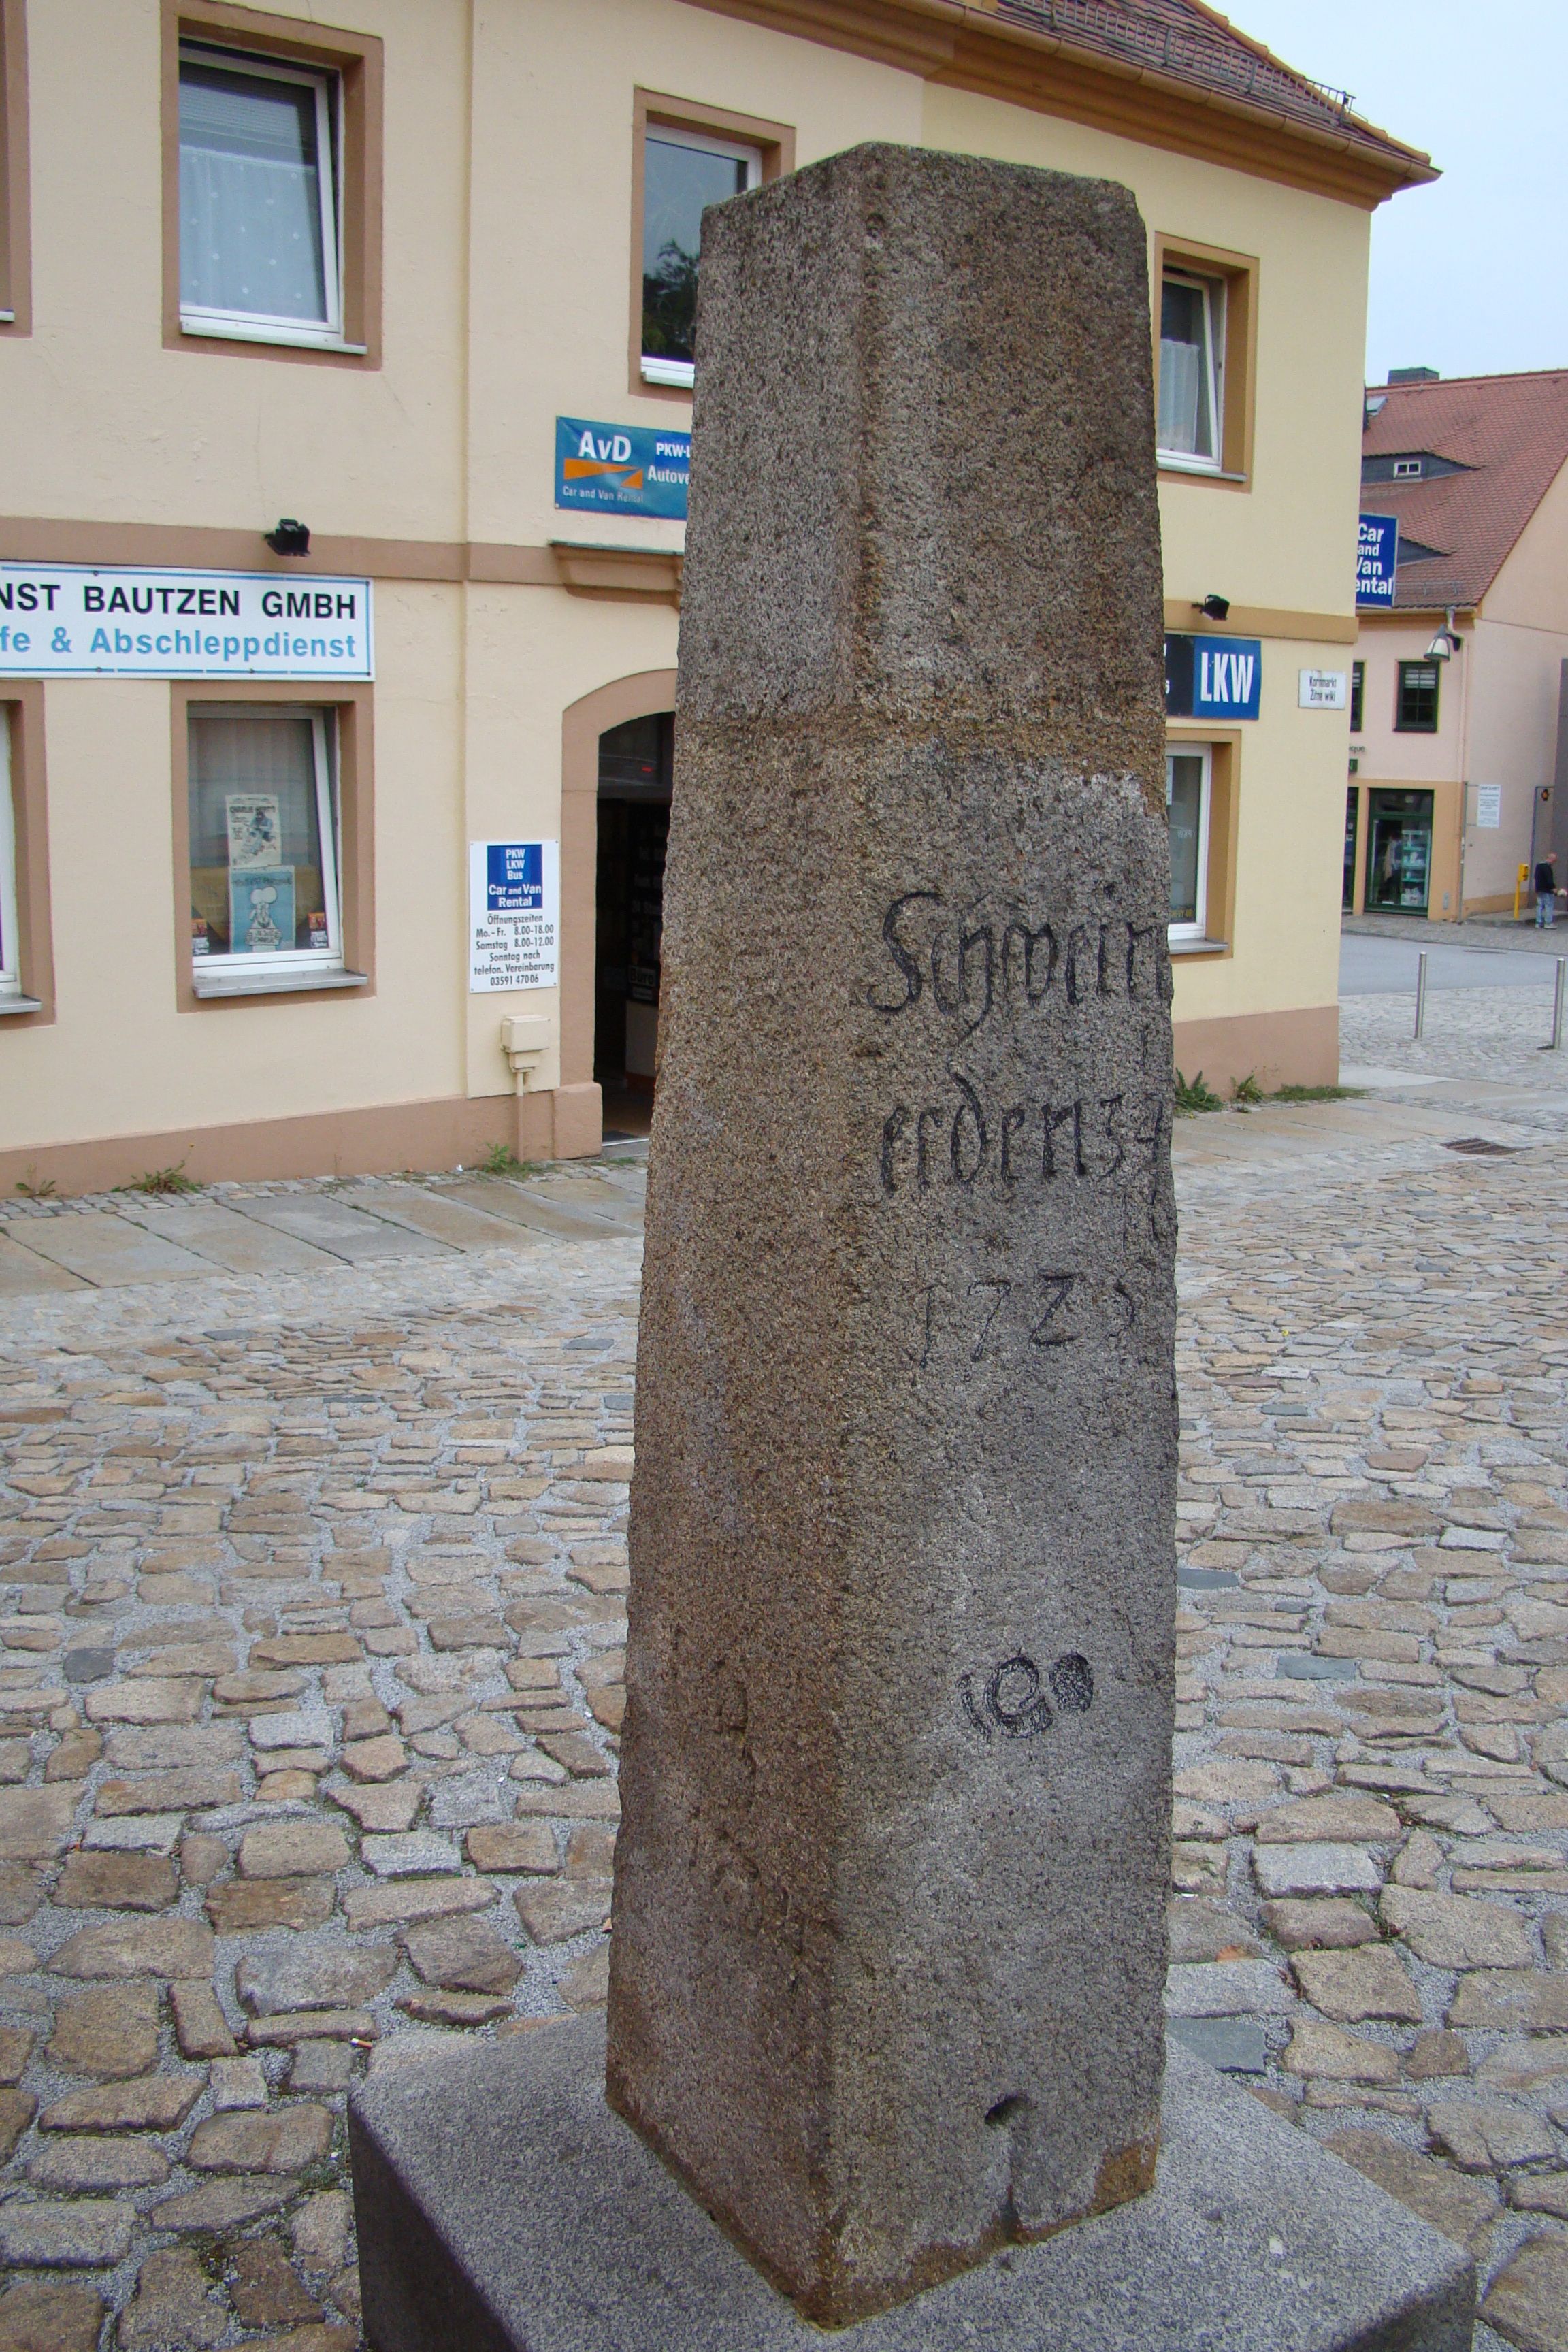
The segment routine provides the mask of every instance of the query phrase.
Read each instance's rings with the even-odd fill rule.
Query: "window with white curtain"
[[[1172,940],[1203,939],[1206,931],[1206,890],[1213,753],[1208,745],[1191,745],[1170,750],[1165,760],[1171,868],[1169,933]]]
[[[342,970],[334,729],[331,713],[296,706],[192,703],[188,718],[189,857],[193,966],[196,982],[286,975],[307,986],[311,976]]]
[[[1160,460],[1190,470],[1219,470],[1222,436],[1225,289],[1222,281],[1166,271],[1161,289],[1161,322],[1156,440]]]
[[[18,929],[15,812],[11,783],[9,714],[5,705],[0,705],[0,998],[21,996],[21,982]]]
[[[339,78],[336,74],[185,45],[180,60],[180,273],[182,324],[196,330],[246,331],[267,340],[308,342],[340,339],[342,320],[339,187],[341,141]]]

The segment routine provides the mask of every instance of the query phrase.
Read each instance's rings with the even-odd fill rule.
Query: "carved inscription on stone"
[[[1116,919],[1036,923],[1024,912],[987,913],[978,905],[954,916],[934,887],[903,891],[886,903],[865,1001],[879,1025],[930,1022],[941,1042],[927,1078],[884,1109],[873,1147],[876,1182],[885,1198],[921,1201],[952,1191],[1007,1202],[1057,1188],[1069,1192],[1110,1187],[1143,1198],[1157,1223],[1171,1108],[1163,1073],[1137,1089],[1096,1090],[1081,1073],[1042,1084],[1041,1063],[1045,1039],[1069,1051],[1086,1022],[1115,1002],[1152,1011],[1171,1001],[1171,976],[1164,926]],[[1062,1315],[1066,1288],[1042,1321],[1037,1345],[1064,1345],[1071,1325]],[[1105,1337],[1129,1326],[1136,1308],[1123,1293],[1124,1316],[1099,1314],[1094,1330]],[[1089,1278],[1082,1271],[1041,1269],[1041,1279],[1071,1286]],[[1010,1077],[1005,1066],[1016,1044],[1017,1075]]]
[[[1094,1683],[1089,1662],[1079,1653],[1068,1653],[1058,1658],[1044,1679],[1035,1660],[1021,1651],[1006,1657],[984,1674],[967,1673],[961,1679],[960,1693],[963,1712],[969,1723],[988,1743],[998,1737],[1013,1739],[1034,1738],[1049,1730],[1055,1718],[1051,1699],[1063,1713],[1086,1713],[1093,1703]]]

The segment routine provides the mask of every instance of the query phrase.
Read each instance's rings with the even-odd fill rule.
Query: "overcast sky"
[[[1302,72],[1352,92],[1358,112],[1432,156],[1445,176],[1433,187],[1408,190],[1379,207],[1373,220],[1368,381],[1382,382],[1391,365],[1427,364],[1451,375],[1568,366],[1568,269],[1563,267],[1568,191],[1568,0],[1219,0],[1233,22]]]

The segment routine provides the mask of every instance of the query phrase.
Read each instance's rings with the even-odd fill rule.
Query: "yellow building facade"
[[[1194,676],[1248,683],[1257,714],[1173,717],[1177,1062],[1216,1079],[1332,1079],[1347,717],[1303,682],[1347,672],[1352,646],[1364,290],[1371,208],[1429,168],[1192,6],[1190,40],[1146,55],[1151,13],[1125,6],[654,0],[321,0],[258,11],[214,0],[1,0],[4,236],[0,236],[0,700],[7,721],[0,849],[0,1180],[89,1190],[177,1160],[197,1180],[452,1166],[500,1143],[528,1157],[596,1150],[606,1114],[636,1126],[657,1036],[658,888],[683,533],[678,516],[563,507],[559,418],[596,429],[613,485],[619,430],[678,437],[690,424],[679,340],[649,326],[649,255],[681,257],[680,190],[751,182],[873,138],[1106,176],[1131,187],[1148,226],[1161,383],[1166,620]],[[474,848],[515,850],[523,918],[500,895],[493,931],[530,941],[521,963],[480,952]]]

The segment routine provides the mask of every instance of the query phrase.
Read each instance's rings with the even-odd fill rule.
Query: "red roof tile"
[[[1145,76],[1163,77],[1249,113],[1283,122],[1395,166],[1398,180],[1415,185],[1437,177],[1427,156],[1356,115],[1350,93],[1317,82],[1289,67],[1203,0],[979,0],[1005,18],[1053,36],[1068,50],[1079,49]]]
[[[1475,605],[1481,600],[1568,456],[1568,370],[1373,386],[1367,401],[1383,404],[1363,435],[1363,457],[1432,453],[1468,469],[1415,481],[1363,483],[1363,510],[1397,515],[1401,536],[1440,551],[1438,555],[1398,567],[1395,605],[1405,610]]]

